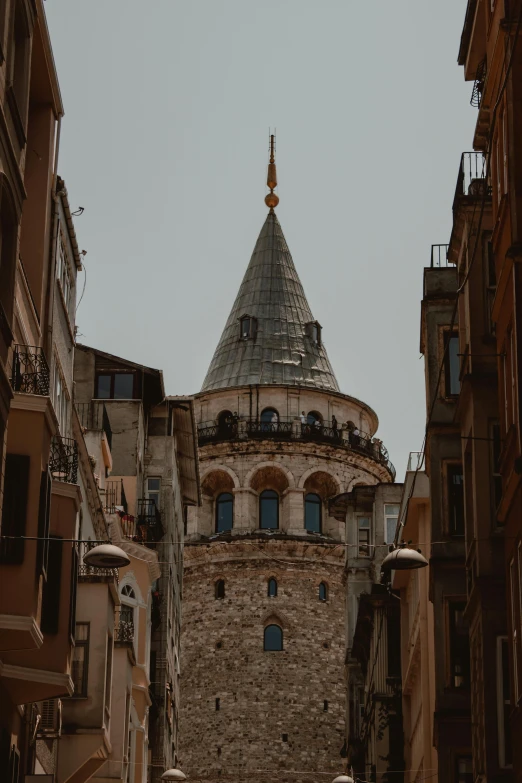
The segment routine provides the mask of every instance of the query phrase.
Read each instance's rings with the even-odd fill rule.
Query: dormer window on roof
[[[306,324],[306,333],[317,346],[321,347],[321,336],[322,328],[318,321],[314,321]]]
[[[257,319],[248,315],[244,315],[239,319],[240,327],[240,339],[245,340],[254,339],[256,335],[257,329]]]

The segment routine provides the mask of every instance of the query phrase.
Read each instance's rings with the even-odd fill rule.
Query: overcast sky
[[[264,203],[269,126],[277,129],[277,155],[280,203],[277,212],[312,310],[323,327],[323,338],[342,390],[371,404],[380,418],[379,432],[403,481],[408,452],[421,448],[425,418],[423,360],[419,358],[419,324],[423,269],[429,262],[431,244],[449,241],[451,208],[461,151],[470,149],[477,112],[468,104],[472,91],[456,61],[466,2],[458,0],[186,0],[47,0],[46,9],[65,108],[61,137],[59,172],[67,184],[72,209],[86,208],[75,223],[80,247],[86,250],[87,283],[77,315],[81,342],[164,371],[168,394],[194,393],[200,388],[267,212]]]

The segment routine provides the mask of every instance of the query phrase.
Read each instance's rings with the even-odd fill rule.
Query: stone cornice
[[[345,545],[340,542],[325,542],[310,540],[292,536],[281,536],[268,539],[264,536],[256,535],[246,535],[225,541],[221,540],[192,542],[187,542],[184,549],[184,568],[187,573],[192,569],[211,562],[237,561],[260,562],[267,563],[279,558],[285,565],[292,562],[298,560],[311,565],[326,564],[344,568],[345,554]]]

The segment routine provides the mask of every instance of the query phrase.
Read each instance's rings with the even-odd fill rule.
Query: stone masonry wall
[[[182,633],[182,672],[180,766],[191,779],[236,781],[254,775],[268,781],[310,781],[310,775],[300,775],[295,772],[327,772],[333,778],[344,765],[340,753],[344,738],[345,698],[344,657],[345,589],[343,585],[344,546],[294,540],[248,538],[185,546],[185,564]],[[264,626],[275,622],[284,629],[284,649],[280,652],[263,651]],[[275,577],[278,584],[278,597],[267,597],[268,578]],[[215,581],[225,579],[225,599],[215,598]],[[328,601],[319,601],[319,583],[325,581],[328,587]]]

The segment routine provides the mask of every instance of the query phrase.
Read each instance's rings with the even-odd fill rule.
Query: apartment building
[[[111,716],[123,716],[125,725],[113,730],[119,736],[109,742],[120,750],[92,778],[106,782],[122,779],[135,782],[159,780],[164,771],[177,763],[180,660],[179,645],[181,610],[184,523],[188,506],[200,504],[196,431],[192,398],[165,396],[161,372],[79,344],[75,356],[76,404],[95,463],[112,542],[122,548],[131,558],[131,566],[120,571],[120,617],[130,617],[129,605],[133,607],[132,628],[148,628],[148,638],[134,641],[133,671],[128,673],[126,689],[132,696],[123,710],[111,710]],[[104,439],[109,434],[111,445],[111,475],[104,457]],[[115,635],[115,657],[119,646],[132,641],[118,638],[118,620]],[[138,563],[149,562],[147,573],[142,572],[140,583]],[[86,727],[78,713],[73,723],[83,731]],[[124,655],[120,665],[112,664],[122,677]],[[136,618],[137,606],[144,615],[138,624]],[[95,678],[93,694],[98,691]]]
[[[473,147],[485,155],[488,177],[488,190],[484,197],[484,217],[476,222],[479,245],[474,262],[478,267],[487,265],[490,299],[486,315],[494,327],[482,326],[479,301],[471,312],[471,328],[481,329],[488,337],[487,345],[493,359],[480,355],[476,366],[467,361],[463,370],[477,384],[476,375],[496,371],[498,376],[498,406],[493,413],[494,401],[488,398],[481,429],[484,437],[488,426],[490,451],[472,454],[470,437],[466,445],[465,464],[476,495],[466,492],[467,530],[469,535],[470,601],[469,613],[475,617],[477,631],[472,637],[472,666],[478,669],[476,705],[473,710],[477,725],[473,756],[475,773],[486,775],[497,771],[499,779],[522,770],[522,751],[517,740],[522,726],[521,687],[522,577],[522,472],[519,387],[520,377],[521,312],[520,305],[522,242],[520,163],[522,152],[519,139],[522,124],[521,105],[522,44],[520,40],[521,5],[514,0],[479,0],[468,3],[459,52],[459,64],[463,66],[465,79],[473,82],[473,95],[478,111]],[[488,574],[492,602],[498,593],[500,606],[507,605],[507,617],[497,615],[490,609],[480,577]],[[480,498],[475,470],[485,473],[489,455],[489,480],[483,483]],[[505,568],[502,572],[498,561],[500,548],[504,551]],[[497,689],[484,673],[496,671]],[[488,258],[484,260],[484,241],[488,241]],[[460,344],[464,347],[469,335],[462,334]],[[467,434],[472,432],[470,422],[464,422]],[[509,688],[506,679],[507,658],[509,662]],[[504,579],[507,584],[505,599],[503,590]],[[454,256],[462,261],[457,248]]]
[[[349,492],[338,496],[331,501],[331,509],[336,517],[345,521],[347,542],[345,566],[345,577],[347,602],[345,677],[347,685],[346,744],[348,765],[359,779],[378,782],[386,780],[399,783],[403,780],[404,756],[402,737],[402,710],[400,668],[400,604],[396,595],[392,595],[387,586],[381,583],[381,564],[394,540],[403,485],[399,483],[389,484],[380,483],[373,485],[358,484]]]

